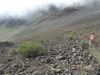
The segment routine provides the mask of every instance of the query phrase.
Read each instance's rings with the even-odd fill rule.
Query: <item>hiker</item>
[[[96,37],[93,32],[90,36],[90,38],[89,45],[92,46],[94,44]]]

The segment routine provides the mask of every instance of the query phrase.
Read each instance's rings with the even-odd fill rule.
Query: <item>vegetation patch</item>
[[[9,50],[9,55],[13,55],[16,54],[16,50]]]
[[[14,30],[15,29],[9,28],[0,27],[0,32],[10,32]]]
[[[17,50],[17,52],[23,55],[28,58],[31,57],[35,57],[44,53],[44,49],[41,44],[39,44],[32,42],[25,42],[21,44],[20,45]]]
[[[68,39],[73,40],[73,36],[74,35],[70,34],[68,35]]]
[[[53,46],[55,43],[54,39],[53,40],[49,40],[45,41],[50,45]]]
[[[37,41],[37,42],[44,43],[46,41],[42,38],[39,38]]]

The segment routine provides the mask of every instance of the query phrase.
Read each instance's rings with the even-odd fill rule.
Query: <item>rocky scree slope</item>
[[[44,45],[45,51],[44,55],[36,57],[37,58],[24,58],[18,57],[20,56],[16,54],[12,55],[7,55],[9,54],[8,49],[6,46],[0,46],[0,75],[6,75],[4,74],[11,75],[100,75],[100,64],[98,64],[98,61],[93,57],[88,48],[88,45],[86,41],[84,41],[84,39],[76,37],[72,40],[71,40],[61,37],[56,38],[60,41],[56,42],[52,45],[51,46],[49,42],[42,42],[43,47]],[[3,48],[3,52],[1,52],[2,50]]]

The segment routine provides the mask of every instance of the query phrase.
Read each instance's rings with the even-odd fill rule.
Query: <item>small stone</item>
[[[31,74],[33,75],[42,75],[42,73],[38,71],[36,71]]]
[[[72,69],[75,70],[76,69],[75,65],[72,65]]]
[[[79,55],[79,59],[82,59],[81,55],[80,57]]]
[[[69,71],[69,69],[66,69],[65,72],[68,73]]]
[[[92,57],[92,55],[90,54],[87,56]]]
[[[55,73],[56,72],[52,71],[48,74],[51,75],[55,75]]]
[[[55,68],[51,68],[51,71],[55,71],[56,69]]]
[[[18,63],[14,63],[12,66],[12,68],[15,68],[19,66]]]
[[[57,63],[55,63],[53,67],[54,68],[59,64]]]
[[[74,58],[77,54],[75,53],[73,54]]]
[[[56,72],[57,73],[61,73],[61,69],[56,69],[55,73]]]
[[[59,58],[57,59],[62,60],[66,58],[63,56],[58,56],[55,58]]]
[[[27,61],[30,59],[26,58],[26,62]]]
[[[24,74],[22,73],[24,72],[20,72],[20,75]]]
[[[73,53],[77,51],[76,50],[74,47],[72,50]]]
[[[49,63],[53,60],[49,58],[48,58],[44,61],[47,63]]]

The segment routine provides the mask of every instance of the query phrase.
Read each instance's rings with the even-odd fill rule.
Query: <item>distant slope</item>
[[[48,11],[44,10],[37,11],[37,13],[32,13],[32,10],[29,15],[29,13],[22,17],[23,16],[19,17],[15,16],[11,16],[7,15],[9,16],[4,16],[0,17],[0,26],[12,27],[23,26],[27,26],[28,24],[28,26],[32,24],[35,25],[40,23],[48,19],[51,20],[53,20],[61,17],[66,16],[80,9],[80,7],[69,7],[62,9],[60,9],[52,5],[49,9]],[[6,14],[2,14],[0,15],[4,15]]]
[[[85,28],[93,26],[95,27],[95,30],[97,28],[99,32],[100,22],[99,23],[100,19],[100,9],[99,5],[100,7],[99,3],[98,5],[90,6],[86,7],[86,6],[78,8],[65,8],[67,9],[57,11],[53,13],[54,12],[49,12],[49,14],[44,15],[33,18],[31,15],[31,18],[25,20],[21,19],[17,19],[17,20],[10,19],[9,21],[8,20],[4,22],[2,23],[5,23],[8,21],[8,23],[6,24],[8,28],[10,25],[11,27],[15,26],[14,27],[18,26],[20,27],[16,29],[7,33],[2,34],[2,37],[9,36],[2,40],[10,40],[10,41],[17,40],[17,41],[19,40],[23,40],[30,39],[38,35],[46,32],[52,29],[63,28],[68,29],[68,27],[76,29],[76,30],[81,28],[83,27]],[[0,39],[1,41],[2,39],[0,37]],[[69,12],[71,13],[68,13]]]

